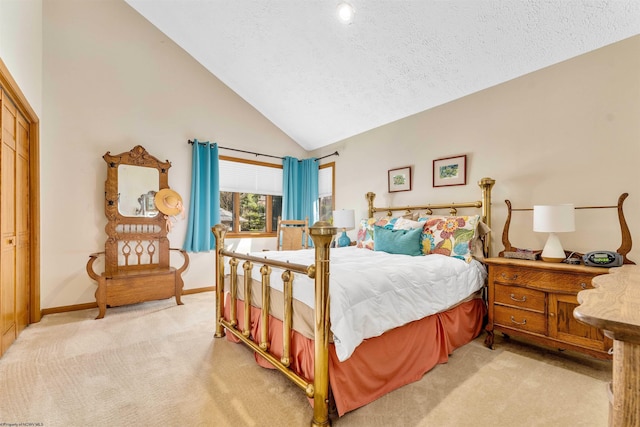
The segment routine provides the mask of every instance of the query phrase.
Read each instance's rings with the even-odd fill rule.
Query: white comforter
[[[463,300],[481,288],[486,278],[486,270],[476,259],[469,264],[459,259],[436,254],[421,256],[398,255],[352,247],[331,249],[330,280],[330,321],[337,355],[340,361],[348,359],[356,348],[363,340],[380,335],[388,330],[445,310]],[[306,265],[315,264],[315,249],[293,251],[275,251],[252,253],[251,255]],[[314,280],[298,273],[294,280],[294,298],[314,308]],[[271,279],[271,287],[283,291],[281,273],[274,269]],[[253,270],[253,279],[260,280],[259,265]]]

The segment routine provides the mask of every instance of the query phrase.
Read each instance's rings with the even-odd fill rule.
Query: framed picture
[[[401,168],[393,169],[388,171],[388,191],[391,192],[409,191],[412,189],[411,182],[411,166]]]
[[[466,184],[466,155],[462,155],[460,156],[452,157],[433,160],[433,187],[464,185]]]

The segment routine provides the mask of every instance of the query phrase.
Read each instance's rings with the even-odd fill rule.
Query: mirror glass
[[[120,215],[130,217],[152,217],[158,214],[154,201],[155,194],[159,189],[159,171],[153,168],[123,164],[118,166],[118,210]]]

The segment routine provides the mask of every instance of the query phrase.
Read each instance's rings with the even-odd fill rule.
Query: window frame
[[[266,197],[265,204],[265,223],[267,231],[256,232],[254,231],[232,231],[235,230],[240,230],[240,215],[234,215],[232,229],[227,232],[226,236],[230,238],[248,238],[275,237],[277,230],[272,230],[273,215],[272,208],[272,195],[263,195]],[[282,165],[245,159],[219,155],[219,160],[249,164],[266,167],[270,167],[278,169],[283,169]],[[230,192],[233,196],[233,206],[240,206],[240,192]],[[220,190],[221,194],[224,191]]]
[[[272,229],[273,219],[273,195],[264,195],[266,198],[265,215],[266,227],[267,231],[256,232],[254,231],[232,231],[235,230],[240,230],[240,215],[234,215],[233,220],[233,228],[227,232],[226,236],[230,238],[253,238],[276,237],[277,230]],[[249,164],[280,169],[283,169],[282,165],[277,164],[221,155],[219,160]],[[332,212],[335,208],[335,162],[330,162],[319,166],[319,169],[332,168],[331,175],[331,198]],[[240,192],[230,192],[233,196],[233,206],[240,206]],[[220,190],[221,194],[224,191]]]

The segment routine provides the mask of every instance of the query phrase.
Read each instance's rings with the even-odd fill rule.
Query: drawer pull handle
[[[511,319],[512,323],[519,325],[526,325],[526,319],[525,319],[521,322],[516,321],[514,317],[515,316],[511,316]]]
[[[520,299],[516,298],[514,294],[512,293],[511,292],[510,297],[513,301],[520,302],[526,302],[527,300],[526,296],[523,296],[522,299]]]
[[[587,284],[583,282],[581,283],[580,284],[580,285],[583,290],[586,289],[587,289]]]
[[[501,273],[502,278],[508,280],[514,280],[518,278],[518,274],[514,274],[513,276],[509,277],[504,273]]]

